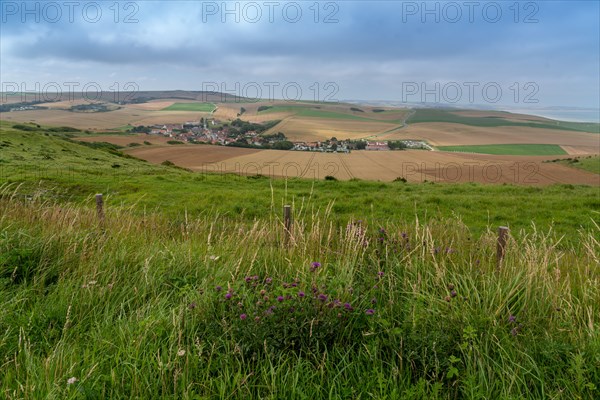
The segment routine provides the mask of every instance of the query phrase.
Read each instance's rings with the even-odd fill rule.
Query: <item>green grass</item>
[[[175,103],[169,106],[162,109],[162,111],[188,111],[207,112],[211,112],[215,110],[216,106],[212,103],[199,103]]]
[[[600,156],[586,156],[584,157],[575,157],[571,158],[563,159],[552,160],[551,162],[555,162],[573,167],[598,174],[600,174]]]
[[[444,151],[454,152],[475,153],[498,155],[563,155],[568,154],[562,148],[561,146],[552,144],[499,144],[495,145],[478,145],[456,146],[438,146],[437,149]]]
[[[123,155],[114,145],[73,143],[66,132],[20,131],[0,122],[0,398],[188,398],[269,399],[306,398],[448,399],[597,398],[600,379],[600,280],[598,230],[600,203],[597,188],[569,186],[532,187],[289,180],[190,173],[171,166],[152,165]],[[509,225],[511,232],[502,266],[496,264],[496,226]],[[287,241],[281,217],[283,204],[293,204],[293,225]],[[105,219],[100,223],[95,210],[94,193],[104,193]]]
[[[600,124],[590,123],[578,123],[562,121],[557,121],[541,122],[537,121],[525,122],[510,121],[503,118],[495,117],[468,117],[455,114],[451,111],[434,109],[417,109],[407,120],[408,124],[424,123],[431,122],[446,122],[481,127],[518,126],[545,129],[554,129],[600,133]]]

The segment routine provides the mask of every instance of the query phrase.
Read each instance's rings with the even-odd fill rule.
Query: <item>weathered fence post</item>
[[[291,207],[290,205],[284,205],[284,217],[285,239],[285,243],[288,244],[290,243],[291,235],[292,222]]]
[[[101,194],[97,194],[95,195],[96,203],[97,215],[98,219],[101,224],[104,223],[105,216],[103,206],[103,195]]]
[[[500,267],[505,255],[506,245],[509,228],[504,226],[500,226],[498,230],[497,249],[497,267]]]

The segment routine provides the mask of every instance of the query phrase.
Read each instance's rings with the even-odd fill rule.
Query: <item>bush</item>
[[[339,180],[335,177],[330,175],[326,175],[324,179],[327,181],[336,181]]]

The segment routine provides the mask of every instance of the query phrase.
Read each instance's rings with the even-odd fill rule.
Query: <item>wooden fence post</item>
[[[103,195],[101,194],[97,194],[95,195],[96,203],[97,215],[98,219],[101,224],[104,223],[105,216],[103,206]]]
[[[284,216],[285,238],[285,243],[288,244],[290,243],[291,235],[292,222],[291,207],[290,205],[284,205]]]
[[[500,267],[505,255],[507,238],[508,234],[509,228],[504,226],[500,226],[498,230],[497,249],[497,267]]]

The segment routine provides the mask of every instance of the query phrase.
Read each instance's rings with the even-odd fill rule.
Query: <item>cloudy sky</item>
[[[68,91],[75,81],[81,86],[92,83],[106,90],[115,90],[132,81],[141,90],[214,90],[215,86],[238,95],[315,100],[354,99],[463,104],[475,103],[524,107],[566,106],[600,108],[600,10],[598,1],[463,2],[351,1],[208,1],[96,1],[35,1],[29,2],[1,0],[0,76],[4,91],[11,91],[16,83],[28,89],[59,86]]]

